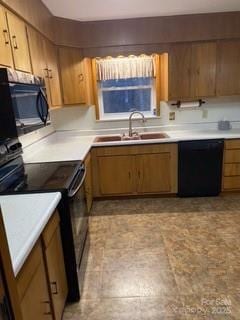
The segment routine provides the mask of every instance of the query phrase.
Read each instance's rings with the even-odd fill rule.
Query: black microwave
[[[47,100],[44,79],[35,76],[31,74],[21,72],[8,68],[0,68],[0,138],[14,138],[38,129],[50,124],[49,108]]]

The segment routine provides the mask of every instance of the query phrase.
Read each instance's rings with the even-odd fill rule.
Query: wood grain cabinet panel
[[[235,191],[240,190],[240,139],[233,139],[229,140],[225,140],[224,147],[224,159],[223,166],[222,187],[222,191]]]
[[[135,189],[134,166],[134,157],[126,155],[121,156],[112,156],[98,157],[97,162],[98,166],[99,180],[99,187],[101,195],[107,195],[130,194],[134,193]]]
[[[169,80],[169,100],[189,98],[190,94],[191,74],[191,56],[192,50],[191,45],[187,44],[178,44],[170,46],[171,48],[168,62],[169,64],[168,74]]]
[[[60,222],[59,216],[57,212],[55,212],[48,223],[42,234],[44,246],[45,248],[44,253],[49,284],[52,303],[53,304],[54,320],[61,320],[68,292],[68,288],[66,276],[64,259],[62,245],[59,222]]]
[[[86,175],[84,184],[86,197],[87,206],[88,212],[90,212],[92,205],[93,199],[93,195],[92,178],[92,170],[91,161],[91,157],[90,153],[89,153],[84,162],[85,163]]]
[[[14,15],[8,11],[7,12],[7,17],[10,35],[13,55],[13,57],[15,69],[22,71],[29,72],[31,72],[31,67],[29,50],[28,43],[26,28],[26,26],[24,22]]]
[[[59,50],[59,61],[61,77],[62,88],[63,94],[63,100],[65,105],[80,104],[84,104],[88,105],[93,103],[93,86],[91,64],[91,59],[87,58],[82,58],[80,49],[74,48],[61,47]]]
[[[62,104],[62,97],[61,92],[60,81],[58,65],[58,60],[57,49],[50,41],[46,40],[44,40],[44,49],[45,59],[47,63],[47,73],[46,77],[49,83],[50,98],[50,106],[52,107],[61,106]]]
[[[210,97],[216,95],[216,62],[217,58],[216,43],[214,42],[205,42],[207,43],[195,44],[192,45],[192,56],[191,71],[192,69],[191,78],[191,96],[199,98],[204,97]]]
[[[136,158],[136,163],[138,180],[137,185],[137,193],[158,193],[165,192],[167,193],[171,191],[171,153],[162,153],[160,154],[150,154],[138,155]]]
[[[239,64],[240,58],[240,40],[233,40],[231,41],[219,41],[217,49],[218,51],[218,58],[217,81],[217,96],[223,96],[240,95],[240,62]]]
[[[0,65],[1,65],[9,67],[13,67],[13,60],[11,46],[10,36],[8,28],[6,14],[5,10],[1,5],[0,8],[0,48],[1,52],[0,59]]]
[[[116,195],[127,195],[169,193],[177,193],[177,144],[160,144],[158,145],[140,145],[124,147],[108,147],[94,148],[92,151],[92,169],[93,195],[96,197]]]

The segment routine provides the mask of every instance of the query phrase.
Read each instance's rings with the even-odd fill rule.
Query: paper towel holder
[[[173,106],[177,106],[175,107],[180,108],[182,103],[186,102],[184,101],[179,100],[175,103],[170,104]],[[199,107],[200,107],[207,102],[201,99],[196,100],[199,102]]]

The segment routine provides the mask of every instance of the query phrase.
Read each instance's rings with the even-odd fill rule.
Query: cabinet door
[[[70,48],[64,48],[59,48],[59,62],[61,77],[64,104],[70,104],[85,103],[85,97],[84,72],[83,67],[81,61],[81,56],[80,49]]]
[[[169,59],[169,99],[171,100],[176,99],[180,99],[189,98],[190,96],[191,69],[191,53],[192,49],[191,44],[177,44],[171,46],[170,50]]]
[[[92,206],[93,198],[92,181],[92,174],[91,161],[91,157],[89,153],[85,161],[86,174],[85,183],[85,190],[87,206],[88,212],[90,212]]]
[[[7,24],[6,14],[4,8],[0,6],[0,46],[1,50],[0,61],[0,65],[3,65],[9,67],[13,67],[13,61],[11,48],[10,37]]]
[[[216,43],[212,42],[208,43],[192,44],[192,61],[191,66],[192,66],[191,89],[191,95],[193,98],[215,96],[216,94]]]
[[[41,261],[33,276],[26,292],[21,302],[21,307],[23,318],[25,320],[40,320],[44,319],[49,320],[53,319],[51,309],[50,300],[47,283],[43,260]]]
[[[218,59],[217,80],[217,95],[219,96],[240,95],[240,40],[233,40],[231,41],[220,41],[217,48],[218,50]]]
[[[12,48],[13,52],[13,56],[15,69],[22,71],[29,72],[31,72],[31,68],[29,50],[27,36],[25,23],[17,17],[11,13],[7,11],[7,16],[9,28],[11,39]]]
[[[46,39],[44,42],[44,46],[45,58],[47,62],[48,76],[47,76],[49,81],[50,95],[51,102],[50,104],[52,107],[57,106],[61,106],[62,104],[62,99],[60,85],[59,72],[58,67],[58,63],[57,50],[55,46],[48,41]]]
[[[44,40],[40,33],[36,31],[32,28],[27,26],[27,30],[29,42],[30,55],[31,59],[33,74],[41,77],[45,77],[46,75],[47,64],[45,59],[44,50]]]
[[[135,183],[134,166],[134,162],[135,156],[130,156],[120,155],[118,156],[108,156],[98,157],[97,162],[98,160],[99,183],[100,193],[103,195],[131,194],[135,192]]]
[[[68,291],[65,269],[63,253],[62,246],[60,231],[60,227],[58,226],[53,235],[45,251],[47,266],[48,277],[50,282],[51,293],[53,305],[55,320],[59,320],[62,319],[63,310],[65,305],[66,300]]]
[[[137,183],[137,193],[152,193],[171,192],[171,153],[161,153],[159,154],[148,154],[140,155],[136,156]]]

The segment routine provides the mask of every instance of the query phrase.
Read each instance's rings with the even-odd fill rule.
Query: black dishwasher
[[[178,166],[178,195],[181,197],[206,196],[216,196],[221,192],[221,188],[222,165],[224,141],[219,139],[215,140],[208,140],[186,141],[180,142],[178,146]]]

